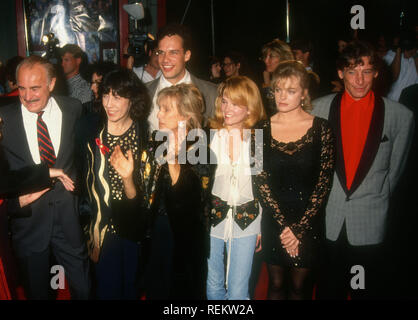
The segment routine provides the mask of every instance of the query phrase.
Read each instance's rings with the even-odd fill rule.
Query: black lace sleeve
[[[282,213],[280,209],[279,203],[273,195],[268,180],[268,174],[263,168],[262,172],[254,177],[255,182],[257,186],[256,190],[258,194],[257,196],[263,208],[268,208],[272,213],[274,219],[276,220],[280,227],[280,233],[286,226],[285,216]],[[263,135],[264,139],[263,143],[264,147],[264,156],[266,153],[266,148],[270,148],[271,136],[271,127],[269,121],[264,121],[259,125],[263,130]]]
[[[311,223],[312,219],[324,205],[332,186],[332,180],[334,171],[335,157],[334,139],[331,128],[326,121],[323,121],[321,125],[321,137],[320,170],[317,183],[311,196],[310,197],[309,202],[304,215],[298,223],[294,223],[290,227],[295,236],[300,240],[302,239],[305,232],[312,229]]]
[[[255,177],[258,185],[259,195],[259,200],[263,208],[268,208],[271,210],[273,217],[277,222],[280,226],[279,233],[286,227],[286,223],[285,218],[280,209],[278,202],[273,195],[270,187],[268,181],[268,173],[263,170],[260,174]]]

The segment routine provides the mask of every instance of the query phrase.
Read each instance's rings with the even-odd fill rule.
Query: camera
[[[146,44],[150,39],[148,35],[139,31],[140,30],[135,30],[135,31],[129,34],[128,37],[129,44],[128,51],[128,55],[130,55],[134,57],[134,67],[137,67],[143,65],[147,63],[148,57],[147,51],[146,48]]]
[[[153,36],[141,30],[141,29],[138,25],[138,21],[144,19],[145,15],[144,10],[142,3],[136,2],[132,4],[124,4],[123,8],[135,22],[135,26],[133,31],[128,34],[128,40],[129,44],[127,52],[129,56],[134,56],[134,67],[138,67],[147,63],[148,58],[147,49],[147,41],[154,40]]]
[[[49,34],[45,34],[42,38],[42,41],[46,49],[42,56],[43,57],[49,61],[54,64],[56,64],[60,55],[59,54],[59,41],[55,36],[53,33],[47,33]]]

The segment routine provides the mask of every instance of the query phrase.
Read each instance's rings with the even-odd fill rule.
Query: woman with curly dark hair
[[[145,209],[142,202],[144,198],[142,194],[143,170],[140,165],[140,158],[148,140],[148,131],[147,120],[151,103],[146,87],[131,70],[122,69],[108,73],[103,80],[102,102],[103,106],[101,115],[90,115],[83,127],[91,132],[83,134],[86,140],[84,175],[85,190],[84,194],[87,201],[91,219],[86,229],[88,236],[87,244],[90,257],[94,264],[96,284],[96,298],[101,299],[138,299],[137,274],[139,262],[140,243],[145,233]]]

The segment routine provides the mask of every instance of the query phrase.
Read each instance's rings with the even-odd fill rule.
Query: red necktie
[[[42,119],[43,111],[38,113],[37,126],[37,131],[39,148],[39,152],[41,161],[46,163],[48,167],[52,167],[55,164],[56,160],[55,152],[50,137],[47,127],[45,123]]]

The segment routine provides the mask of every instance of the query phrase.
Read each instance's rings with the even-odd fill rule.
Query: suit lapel
[[[346,184],[346,180],[344,156],[343,150],[341,128],[341,102],[342,94],[338,94],[332,101],[328,118],[333,128],[336,139],[336,172],[341,185],[347,196],[347,198],[352,195],[362,182],[371,168],[379,147],[384,125],[384,103],[381,97],[375,97],[375,103],[370,125],[368,133],[359,164],[357,169],[350,189],[348,191]]]
[[[382,98],[378,96],[375,96],[374,108],[370,124],[368,133],[364,147],[357,170],[356,171],[350,191],[349,196],[357,189],[364,179],[371,167],[378,151],[381,140],[383,130],[384,122],[384,103]]]
[[[31,164],[35,164],[32,157],[26,135],[23,120],[21,109],[21,105],[19,104],[14,106],[14,111],[11,115],[10,120],[11,126],[10,130],[10,134],[12,145],[8,147],[8,152],[12,154],[16,157],[23,160],[26,163]]]
[[[60,138],[60,147],[57,156],[56,165],[60,161],[66,148],[66,144],[67,144],[71,137],[69,136],[71,133],[71,125],[72,121],[70,121],[71,117],[68,108],[66,108],[60,99],[56,97],[54,97],[55,100],[62,113],[61,135]]]
[[[349,192],[346,186],[346,181],[345,166],[343,150],[341,128],[341,102],[342,94],[337,94],[331,103],[328,119],[333,129],[336,141],[335,143],[336,149],[336,172],[339,179],[342,187],[347,195],[348,197]]]

